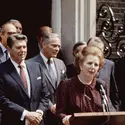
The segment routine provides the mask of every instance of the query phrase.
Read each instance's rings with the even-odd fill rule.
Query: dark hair
[[[86,46],[82,51],[80,55],[79,53],[75,59],[75,62],[78,69],[79,74],[80,73],[80,69],[79,64],[84,62],[86,58],[86,56],[91,55],[97,56],[98,57],[100,61],[99,66],[99,71],[101,69],[104,63],[104,57],[103,53],[98,47],[92,46]]]
[[[26,36],[22,34],[13,34],[9,36],[8,36],[7,40],[7,44],[11,49],[13,45],[15,42],[16,42],[24,40],[27,44],[28,40]]]
[[[37,34],[38,39],[39,39],[44,36],[50,33],[52,33],[52,28],[48,26],[41,26],[38,31]]]
[[[73,51],[75,51],[76,50],[78,46],[85,45],[87,44],[84,42],[80,41],[76,43],[73,47]]]
[[[86,43],[81,41],[77,42],[73,47],[72,52],[73,50],[73,54],[75,57],[74,52],[76,53],[78,52],[75,52],[79,46],[84,45],[86,45]]]

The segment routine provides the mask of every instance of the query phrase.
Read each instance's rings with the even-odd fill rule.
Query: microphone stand
[[[109,109],[109,105],[108,98],[107,98],[105,90],[102,84],[100,84],[100,92],[102,100],[102,104],[103,112],[109,112],[110,110]],[[110,120],[110,116],[107,116],[107,120],[100,125],[104,125]]]
[[[106,95],[106,93],[104,89],[103,85],[100,85],[100,91],[102,99],[102,102],[103,112],[109,112],[108,99]]]

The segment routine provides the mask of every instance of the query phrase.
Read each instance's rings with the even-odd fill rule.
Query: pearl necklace
[[[92,81],[91,81],[88,83],[83,82],[78,74],[78,78],[80,82],[86,85],[90,85]]]

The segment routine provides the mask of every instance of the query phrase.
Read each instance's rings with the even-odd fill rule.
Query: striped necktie
[[[48,62],[48,70],[51,77],[53,84],[54,82],[54,84],[56,88],[57,78],[55,75],[57,73],[55,73],[53,68],[55,67],[52,67],[52,62],[53,64],[52,60],[48,59],[47,64]]]
[[[21,65],[17,66],[20,68],[20,76],[24,84],[24,86],[27,90],[28,89],[26,77],[25,73],[23,68],[25,68]]]

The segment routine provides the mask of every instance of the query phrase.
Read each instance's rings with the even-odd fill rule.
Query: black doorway
[[[51,26],[51,8],[52,0],[19,0],[21,1],[15,0],[3,0],[2,2],[1,0],[1,4],[0,11],[1,12],[0,25],[1,25],[6,22],[10,20],[11,19],[16,19],[20,21],[22,23],[23,27],[23,34],[27,35],[28,39],[28,54],[27,58],[29,58],[35,56],[39,52],[37,44],[36,34],[39,27],[43,25],[46,25]]]

